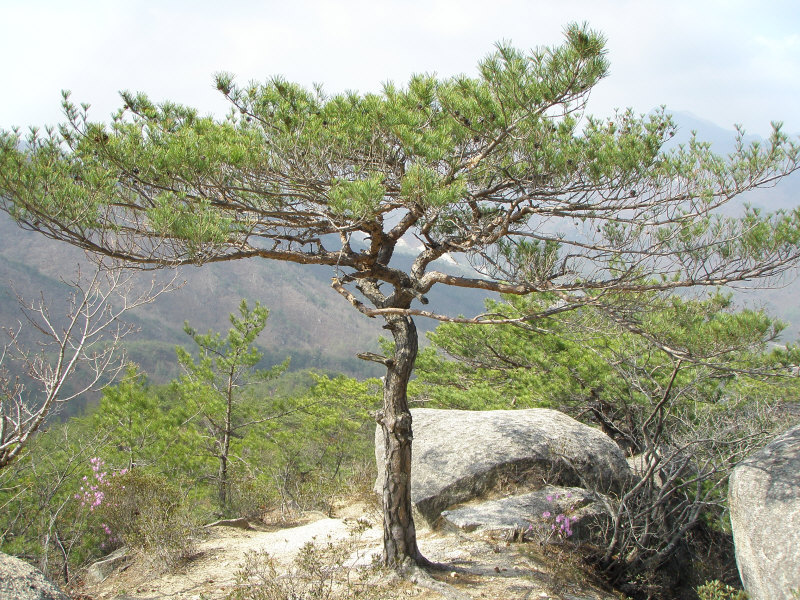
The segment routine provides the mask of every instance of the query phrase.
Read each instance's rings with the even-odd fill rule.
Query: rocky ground
[[[266,550],[274,560],[275,572],[267,575],[288,585],[296,568],[295,559],[305,544],[312,541],[320,548],[332,543],[346,548],[347,556],[344,567],[339,568],[339,579],[353,582],[351,590],[369,591],[372,598],[415,598],[423,600],[488,598],[493,599],[612,600],[619,597],[591,583],[565,549],[551,548],[544,555],[538,545],[513,543],[491,538],[423,529],[419,531],[419,543],[424,554],[444,567],[403,581],[392,574],[369,567],[373,556],[380,554],[382,530],[378,513],[363,503],[350,503],[340,508],[333,519],[319,513],[304,515],[299,521],[280,528],[253,525],[250,529],[220,525],[206,528],[193,557],[172,570],[137,557],[121,561],[115,570],[101,581],[87,582],[72,595],[85,600],[154,600],[164,598],[179,600],[214,600],[226,598],[238,588],[244,592],[242,577],[236,577],[247,557]]]

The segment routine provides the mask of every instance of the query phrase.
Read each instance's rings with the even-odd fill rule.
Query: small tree
[[[393,566],[425,562],[417,546],[410,499],[411,421],[406,392],[419,345],[413,316],[472,323],[495,322],[490,315],[462,319],[417,307],[435,284],[521,295],[548,292],[560,300],[522,319],[527,321],[641,291],[724,284],[780,274],[799,258],[800,213],[766,215],[750,209],[742,219],[714,216],[713,211],[749,189],[772,184],[798,167],[798,148],[776,127],[767,143],[739,147],[731,157],[721,158],[696,139],[672,153],[662,150],[676,128],[664,110],[643,118],[627,110],[606,121],[582,116],[591,90],[609,70],[602,36],[582,26],[569,25],[564,45],[524,53],[504,44],[480,63],[477,78],[415,75],[404,89],[388,83],[380,94],[326,96],[320,87],[310,91],[280,79],[239,87],[228,74],[217,75],[216,86],[232,104],[232,113],[221,122],[174,103],[154,104],[143,94],[122,93],[124,105],[109,125],[89,121],[87,105],[75,106],[65,94],[66,124],[46,132],[32,131],[23,144],[18,130],[0,136],[0,203],[21,225],[92,251],[141,265],[160,266],[258,258],[331,266],[332,287],[364,315],[383,318],[395,342],[392,356],[362,355],[386,366],[383,407],[378,419],[385,433],[384,514],[384,562]],[[476,272],[457,276],[439,269],[436,260],[449,255],[466,255]],[[413,238],[420,245],[408,271],[391,260],[399,244]]]
[[[269,311],[258,303],[251,310],[243,299],[239,307],[240,317],[230,314],[232,327],[224,338],[218,333],[200,334],[186,323],[184,330],[196,344],[199,351],[199,359],[195,360],[189,352],[180,347],[176,348],[179,363],[186,373],[180,384],[180,393],[192,401],[201,416],[209,444],[209,451],[218,461],[217,483],[219,507],[224,511],[228,504],[229,496],[229,476],[228,472],[231,444],[234,437],[242,437],[248,427],[275,418],[275,415],[262,415],[243,414],[238,406],[242,387],[249,382],[270,380],[282,374],[288,367],[289,360],[268,370],[254,370],[262,355],[253,344],[266,325]]]
[[[101,389],[114,380],[125,364],[125,354],[119,343],[133,328],[119,320],[125,313],[154,299],[172,286],[172,282],[160,286],[153,282],[147,289],[136,291],[131,276],[117,269],[98,268],[88,277],[79,270],[75,279],[66,283],[72,288],[65,315],[52,315],[45,298],[30,302],[18,297],[25,321],[14,328],[3,328],[8,340],[0,352],[0,470],[16,459],[29,441],[53,411],[88,392]],[[24,343],[21,334],[23,330],[34,337],[38,346],[35,350]],[[13,363],[16,375],[7,367]]]

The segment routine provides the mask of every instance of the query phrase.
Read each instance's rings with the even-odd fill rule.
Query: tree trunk
[[[218,499],[220,508],[224,513],[227,509],[228,497],[227,491],[228,489],[228,469],[227,450],[224,450],[219,457],[218,480]]]
[[[233,427],[232,426],[232,411],[233,399],[234,367],[232,366],[228,376],[227,386],[225,399],[226,403],[223,437],[221,444],[220,461],[218,477],[219,487],[218,492],[220,508],[223,512],[227,512],[228,498],[228,458]]]
[[[392,333],[395,344],[394,356],[386,361],[387,371],[384,384],[383,414],[378,418],[383,430],[385,444],[384,465],[385,473],[383,489],[384,548],[383,561],[385,566],[396,569],[427,563],[417,547],[416,532],[412,514],[411,492],[412,422],[407,400],[407,388],[418,350],[418,335],[414,322],[409,316],[386,316],[387,327]]]

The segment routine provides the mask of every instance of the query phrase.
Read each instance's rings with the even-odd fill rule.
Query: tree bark
[[[227,512],[228,497],[228,465],[227,448],[224,449],[219,458],[218,481],[218,499],[221,512]],[[227,447],[227,438],[225,443]]]
[[[233,362],[227,374],[227,381],[225,395],[225,412],[223,437],[220,446],[220,461],[218,473],[218,498],[221,512],[226,512],[228,507],[229,494],[228,493],[229,484],[228,479],[228,461],[231,439],[233,431],[232,413],[236,362]]]
[[[384,384],[383,411],[378,420],[382,427],[385,441],[383,499],[384,543],[383,561],[385,566],[396,569],[428,564],[418,549],[412,511],[411,494],[412,419],[407,400],[407,388],[418,350],[418,334],[413,320],[407,316],[386,316],[387,327],[392,333],[395,344],[394,356],[386,361],[387,371]]]

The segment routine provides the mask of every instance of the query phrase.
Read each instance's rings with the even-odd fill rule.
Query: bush
[[[113,479],[109,484],[102,503],[97,510],[104,523],[105,531],[116,544],[125,545],[150,557],[153,561],[172,566],[194,554],[197,528],[181,490],[164,476],[147,472],[143,469],[134,469]]]
[[[274,485],[273,481],[267,476],[263,474],[246,477],[237,473],[231,476],[228,512],[238,517],[244,517],[250,519],[263,519],[265,514],[273,507],[280,503],[280,496]]]
[[[746,600],[748,597],[744,591],[738,590],[717,580],[707,582],[703,585],[698,587],[697,590],[699,600]]]

